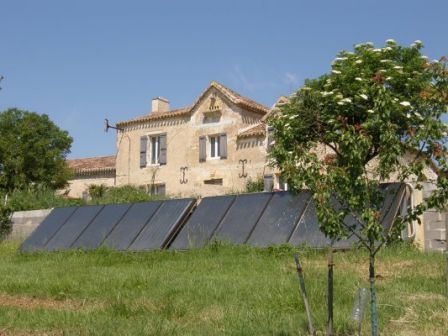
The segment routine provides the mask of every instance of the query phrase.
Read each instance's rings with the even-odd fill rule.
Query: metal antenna
[[[106,117],[104,120],[104,132],[106,132],[107,133],[109,128],[115,129],[118,130],[123,131],[123,129],[115,126],[113,126],[109,124],[109,121]]]

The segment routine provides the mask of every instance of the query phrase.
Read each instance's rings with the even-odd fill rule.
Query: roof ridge
[[[269,112],[269,108],[251,99],[240,94],[218,82],[214,80],[212,80],[209,85],[199,96],[192,105],[164,112],[153,112],[149,114],[136,117],[125,121],[121,121],[116,124],[119,126],[128,126],[128,125],[141,122],[178,116],[189,113],[201,102],[208,91],[212,88],[219,90],[223,94],[228,97],[233,104],[245,107],[247,109],[260,114],[265,115]]]
[[[116,155],[109,155],[105,156],[101,156],[87,157],[82,158],[68,159],[66,161],[84,160],[89,159],[94,159],[111,158],[116,158]]]
[[[233,96],[234,96],[235,100],[237,100],[233,102],[237,104],[240,103],[248,103],[256,105],[259,108],[266,111],[266,114],[270,109],[266,106],[265,106],[246,96],[244,96],[224,85],[215,80],[211,80],[210,86],[217,87],[222,90],[227,91],[228,95]]]

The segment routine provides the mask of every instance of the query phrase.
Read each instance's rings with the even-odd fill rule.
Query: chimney
[[[170,107],[169,106],[169,102],[166,98],[160,97],[156,97],[152,99],[152,112],[165,112],[169,111]]]

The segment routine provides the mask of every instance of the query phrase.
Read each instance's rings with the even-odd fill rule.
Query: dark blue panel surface
[[[145,202],[133,204],[124,217],[115,227],[105,240],[103,244],[113,249],[126,250],[136,238],[143,228],[152,217],[163,202],[161,201],[156,201],[154,202]]]
[[[276,192],[267,206],[263,214],[249,238],[248,242],[249,244],[263,247],[273,244],[280,244],[288,241],[298,221],[311,197],[311,193],[305,191],[296,195],[286,192]]]
[[[68,208],[57,208],[53,209],[47,217],[43,221],[34,231],[23,243],[20,248],[21,251],[25,251],[44,250],[47,243],[53,236],[63,225],[74,212],[78,208],[74,207],[70,207]]]
[[[390,184],[385,184],[381,186],[384,194],[384,201],[381,210],[381,221],[385,229],[388,230],[391,228],[394,221],[396,217],[405,194],[406,187],[405,184],[392,183]]]
[[[235,200],[220,224],[213,237],[219,240],[227,241],[236,244],[245,243],[262,214],[267,204],[272,197],[274,193],[255,193],[251,194],[245,194],[237,195]]]
[[[236,196],[218,196],[216,197],[207,197],[202,199],[199,205],[194,212],[170,246],[170,249],[178,249],[183,250],[185,249],[202,247],[209,241],[213,233],[228,210]]]
[[[46,247],[47,250],[55,250],[68,249],[95,217],[97,216],[104,206],[100,205],[95,205],[93,206],[87,206],[79,207],[66,222],[61,228],[50,240],[47,244]]]
[[[311,200],[305,210],[305,211],[291,237],[289,243],[295,246],[304,245],[312,247],[324,247],[329,245],[330,241],[320,230],[316,210],[315,205],[313,200]]]
[[[81,235],[71,246],[73,248],[94,249],[99,247],[118,222],[122,219],[128,209],[130,208],[131,204],[111,204],[105,206],[99,214],[84,231]]]
[[[172,200],[164,201],[162,205],[143,229],[129,248],[129,250],[145,250],[160,249],[166,247],[173,235],[179,228],[186,216],[189,213],[195,202],[193,199],[180,199],[176,200]]]

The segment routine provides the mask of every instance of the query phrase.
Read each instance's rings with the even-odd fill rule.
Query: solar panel
[[[384,201],[381,210],[382,218],[381,216],[381,221],[383,225],[387,230],[391,228],[396,217],[406,192],[406,184],[392,183],[390,184],[385,184],[381,186],[384,194]]]
[[[104,206],[102,205],[94,205],[92,206],[87,206],[79,207],[60,229],[49,241],[46,246],[46,250],[53,250],[68,249],[95,217],[97,216]]]
[[[295,246],[304,245],[312,247],[323,247],[329,245],[330,241],[320,230],[314,201],[312,199],[308,204],[299,222],[290,239],[289,238],[289,243]]]
[[[56,208],[51,211],[48,215],[42,222],[23,243],[20,248],[21,251],[26,251],[41,250],[45,249],[46,244],[61,227],[74,212],[78,208],[74,207],[70,207],[66,208]]]
[[[200,203],[174,240],[170,246],[170,249],[175,249],[186,250],[184,249],[203,247],[208,242],[222,219],[235,199],[235,196],[218,196],[216,197],[206,197],[202,199]]]
[[[148,250],[164,248],[167,245],[174,234],[179,228],[188,213],[189,213],[195,202],[195,199],[179,199],[177,200],[171,200],[165,201],[146,225],[129,248],[131,250]]]
[[[253,245],[265,247],[271,244],[279,244],[287,242],[293,231],[299,219],[311,197],[311,192],[302,192],[296,195],[286,192],[276,192],[270,201],[250,237],[248,243]]]
[[[101,212],[95,218],[72,245],[71,248],[76,248],[93,249],[98,248],[115,226],[123,217],[131,205],[129,204],[111,204],[105,206]]]
[[[104,245],[114,249],[125,250],[129,247],[146,224],[152,217],[162,204],[162,201],[153,201],[151,202],[145,202],[132,204],[129,210],[104,241]]]
[[[255,225],[260,218],[269,200],[273,197],[273,193],[254,193],[250,194],[245,194],[237,195],[234,202],[230,208],[213,236],[219,240],[228,241],[235,244],[240,244],[246,242]]]

